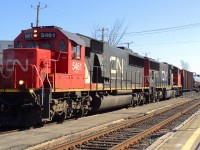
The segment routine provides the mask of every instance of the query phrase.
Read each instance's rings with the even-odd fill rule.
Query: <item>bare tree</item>
[[[189,71],[190,69],[189,64],[183,60],[179,61],[181,62],[182,69]]]
[[[92,33],[92,37],[95,39],[98,39],[99,37],[99,32],[100,26],[98,25],[93,25],[93,28],[91,32]]]
[[[122,39],[127,30],[128,26],[127,25],[124,29],[123,25],[124,27],[124,18],[123,20],[117,19],[116,21],[111,28],[110,32],[108,34],[108,43],[113,46],[115,46],[119,44],[119,43]]]
[[[107,32],[105,33],[105,28],[103,27],[102,29],[98,28],[100,26],[94,26],[94,31],[92,33],[93,38],[98,39],[101,37],[103,38],[101,39],[103,39],[109,43],[109,45],[116,46],[120,43],[126,32],[128,27],[128,24],[125,28],[124,25],[124,19],[120,20],[122,19],[117,19],[111,27],[107,30],[106,30]],[[98,31],[102,31],[101,33]]]

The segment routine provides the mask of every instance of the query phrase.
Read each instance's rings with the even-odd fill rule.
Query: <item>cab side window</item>
[[[17,49],[18,48],[22,48],[22,44],[19,40],[16,44]]]
[[[81,57],[81,46],[79,45],[73,45],[72,47],[73,53],[73,57],[71,58],[75,59],[78,59],[78,61]]]
[[[64,40],[60,40],[62,41],[59,41],[59,51],[64,52],[66,52],[67,45],[65,41]]]

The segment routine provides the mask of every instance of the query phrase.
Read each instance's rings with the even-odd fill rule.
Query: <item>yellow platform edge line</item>
[[[200,135],[200,126],[191,136],[187,141],[182,147],[181,150],[191,150],[192,148],[192,147]]]

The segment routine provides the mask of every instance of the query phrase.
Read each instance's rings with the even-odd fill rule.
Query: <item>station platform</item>
[[[172,131],[168,133],[160,138],[150,146],[147,150],[200,150],[200,109],[198,112],[193,115],[188,119]]]

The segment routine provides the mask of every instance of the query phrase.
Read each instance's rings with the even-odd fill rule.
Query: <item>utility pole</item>
[[[102,42],[104,42],[105,31],[108,31],[108,28],[104,28],[104,27],[98,30],[103,33],[101,35],[102,39]]]
[[[126,44],[129,49],[129,46],[133,43],[135,42],[125,42],[127,43],[123,43],[121,44]]]
[[[37,14],[36,23],[36,27],[40,26],[39,25],[39,18],[40,10],[48,7],[47,6],[46,4],[43,8],[40,8],[40,1],[39,4],[38,3],[37,8],[33,8],[35,7],[31,5],[31,8],[36,9],[37,9]]]

